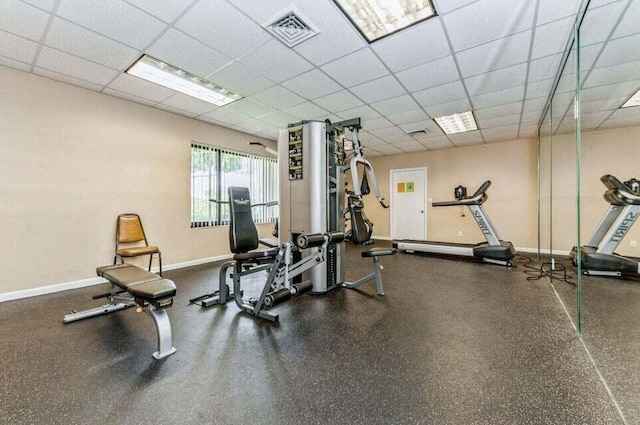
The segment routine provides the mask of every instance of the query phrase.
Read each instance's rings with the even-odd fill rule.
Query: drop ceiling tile
[[[446,15],[441,18],[448,33],[453,47],[456,52],[491,41],[531,28],[533,24],[533,15],[535,7],[535,2],[528,1],[522,2],[500,1],[479,1],[470,5]]]
[[[447,144],[451,147],[452,145],[450,141],[446,136],[442,135],[442,136],[433,137],[428,139],[423,139],[419,142],[425,146],[430,147],[436,145]]]
[[[346,87],[351,87],[369,81],[373,80],[388,74],[388,70],[369,48],[366,48],[329,63],[321,67],[324,72],[339,83]]]
[[[413,95],[420,105],[425,106],[429,106],[436,105],[464,98],[467,96],[462,82],[459,80],[454,82],[442,85],[413,93]]]
[[[291,106],[303,103],[306,100],[287,89],[279,85],[275,85],[267,89],[252,95],[251,96],[252,99],[264,104],[278,109],[282,109]]]
[[[612,3],[599,8],[594,9],[591,5],[588,11],[580,28],[580,45],[585,46],[606,41],[610,33],[613,29],[624,10],[626,2],[620,1],[621,2]],[[637,19],[635,22],[637,27]]]
[[[297,118],[305,120],[314,117],[324,115],[330,113],[322,108],[311,102],[305,102],[300,104],[285,108],[284,107],[282,111]],[[342,116],[342,112],[340,115]]]
[[[600,68],[592,70],[590,74],[585,79],[583,87],[587,88],[611,84],[618,82],[623,82],[636,80],[640,75],[640,61],[635,61],[624,64]]]
[[[421,145],[421,144],[414,140],[407,140],[409,141],[394,142],[393,145],[394,146],[404,151],[411,152],[419,151],[421,150],[425,150],[424,146]]]
[[[166,22],[171,22],[181,14],[194,0],[125,0],[129,3],[134,5],[152,15]]]
[[[599,43],[586,46],[580,47],[580,67],[581,71],[585,72],[591,69],[598,58],[605,43]],[[567,72],[571,71],[572,73],[575,69],[575,48],[570,53],[567,62]]]
[[[554,0],[540,0],[540,3],[538,7],[538,13],[536,25],[542,25],[561,18],[570,17],[575,17],[578,11],[580,4],[580,0],[564,0],[560,1]]]
[[[0,57],[0,65],[20,70],[27,72],[30,72],[31,66],[30,64],[22,62],[1,56]]]
[[[209,0],[199,2],[186,13],[174,26],[179,29],[220,52],[235,59],[260,46],[273,38],[267,32],[232,6],[222,0]],[[216,17],[224,17],[217,20]]]
[[[470,104],[467,98],[460,99],[450,102],[448,102],[436,105],[432,105],[425,108],[427,113],[430,116],[435,118],[438,117],[469,111],[472,109]]]
[[[367,131],[377,130],[377,129],[393,127],[394,125],[392,122],[383,117],[377,117],[379,118],[365,119],[362,120],[362,128]]]
[[[612,127],[621,126],[636,125],[640,125],[640,111],[633,109],[639,109],[636,107],[632,108],[617,109],[607,120],[602,123],[602,127]]]
[[[171,28],[150,46],[147,50],[148,54],[156,58],[200,77],[204,77],[218,70],[227,64],[231,62],[232,59],[177,30]]]
[[[463,77],[467,77],[472,76],[522,63],[528,60],[531,31],[528,30],[523,32],[491,42],[466,50],[459,52],[455,55]]]
[[[265,44],[243,56],[238,60],[257,72],[277,82],[281,82],[290,78],[308,71],[313,68],[313,65],[303,58],[293,50],[285,46],[277,40],[273,39]]]
[[[115,90],[158,103],[176,94],[176,92],[161,86],[122,72],[111,84],[110,83],[108,88]]]
[[[396,73],[396,76],[409,92],[412,92],[437,86],[457,80],[459,77],[455,64],[451,55],[443,58],[427,63]]]
[[[478,125],[480,129],[485,129],[504,126],[514,124],[520,123],[521,117],[519,110],[517,114],[503,115],[498,117],[485,119],[478,119]]]
[[[260,137],[266,138],[268,140],[277,141],[277,140],[279,136],[280,129],[276,129],[274,126],[273,130],[269,130],[264,132],[259,133]]]
[[[397,81],[394,76],[390,75],[350,88],[350,91],[367,103],[371,103],[382,100],[401,95],[407,93],[404,89]]]
[[[540,97],[538,98],[534,98],[526,99],[524,103],[523,112],[528,112],[530,111],[543,109],[546,103],[547,99],[547,97]]]
[[[430,119],[427,115],[422,109],[416,109],[407,111],[395,114],[387,115],[387,119],[397,125],[410,123],[422,120],[426,121]]]
[[[524,86],[520,86],[516,87],[510,88],[504,90],[478,95],[471,98],[475,109],[479,109],[506,103],[512,103],[523,99],[524,91]],[[429,113],[428,108],[427,111]]]
[[[485,140],[489,143],[489,140],[498,136],[506,136],[516,138],[519,130],[519,124],[511,125],[490,128],[481,130]]]
[[[295,3],[306,17],[311,18],[311,22],[318,28],[319,34],[295,46],[294,49],[308,60],[318,66],[324,64],[362,48],[368,45],[363,38],[332,2],[324,1],[309,1]]]
[[[377,151],[382,154],[387,155],[396,155],[403,154],[403,151],[393,146],[389,145],[385,146],[381,146],[376,148]]]
[[[447,135],[450,141],[456,144],[463,141],[478,141],[482,142],[482,133],[478,130],[474,130],[465,132]]]
[[[239,124],[238,125],[239,128],[246,132],[259,133],[276,129],[276,127],[261,121],[253,119]]]
[[[217,122],[225,123],[227,125],[237,125],[243,122],[250,120],[250,117],[239,113],[230,111],[223,107],[221,107],[205,114],[201,117],[208,119],[214,120]]]
[[[137,49],[142,50],[166,28],[166,24],[138,9],[120,0],[112,0],[108,1],[96,0],[70,1],[66,0],[61,2],[57,11],[57,15],[106,36]]]
[[[126,93],[116,90],[107,88],[102,91],[103,95],[104,94],[141,104],[149,106],[153,106],[156,102]]]
[[[389,136],[385,138],[386,141],[391,144],[395,146],[397,145],[395,144],[406,142],[410,142],[417,143],[415,139],[411,136],[407,134],[403,131],[402,135],[393,136]]]
[[[366,142],[368,146],[369,144],[373,145],[379,144],[385,143],[377,137],[365,130],[361,130],[358,135],[361,142]]]
[[[613,38],[617,38],[635,34],[639,32],[638,27],[638,23],[640,19],[640,3],[636,1],[632,1],[629,6],[624,15],[620,21],[613,35]],[[591,13],[591,10],[586,13],[588,14]],[[590,4],[590,8],[592,7]]]
[[[114,69],[121,70],[125,69],[137,59],[141,54],[139,51],[117,42],[65,20],[59,18],[55,18],[52,23],[45,40],[45,44],[52,47],[109,67]]]
[[[184,111],[195,116],[206,113],[218,108],[218,106],[212,104],[190,96],[180,93],[176,93],[175,95],[163,101],[160,105],[168,106],[168,107]],[[233,105],[233,104],[225,106],[227,107]]]
[[[450,55],[450,49],[442,28],[440,19],[431,19],[411,27],[375,42],[371,46],[380,58],[391,70],[395,72],[410,68],[420,64]]]
[[[555,77],[556,74],[560,65],[562,54],[556,54],[532,60],[529,65],[529,71],[528,82],[533,82]]]
[[[25,2],[44,10],[48,12],[52,11],[55,4],[55,0],[22,0]]]
[[[198,116],[198,114],[184,110],[179,108],[164,104],[160,103],[162,104],[158,104],[154,105],[155,108],[170,112],[179,115],[184,116],[190,118],[194,118]]]
[[[638,34],[610,41],[605,45],[603,50],[595,65],[596,68],[604,67],[622,64],[629,62],[640,60],[640,38],[640,34]],[[582,62],[583,55],[581,50],[580,58]]]
[[[338,112],[353,108],[362,105],[363,103],[349,92],[345,90],[340,91],[314,100],[315,103],[331,112]]]
[[[618,99],[625,101],[640,88],[640,80],[633,80],[628,82],[618,83],[590,88],[586,88],[581,91],[581,102],[589,102],[612,99]]]
[[[441,150],[446,149],[450,149],[456,147],[450,142],[446,143],[444,143],[431,145],[427,147],[429,151]]]
[[[406,133],[394,125],[393,127],[381,128],[382,129],[369,130],[371,134],[383,140],[387,140],[389,138],[399,137],[402,136],[406,136]]]
[[[286,114],[282,112],[274,112],[276,113],[269,114],[260,118],[260,121],[264,122],[276,127],[281,128],[285,128],[289,124],[298,122],[298,119],[290,115]]]
[[[534,40],[531,58],[534,59],[563,52],[573,26],[574,19],[569,17],[536,27],[535,31]]]
[[[602,100],[590,102],[581,101],[580,106],[580,110],[581,114],[604,111],[612,111],[622,106],[623,102],[619,99],[605,99],[607,100]],[[637,112],[640,114],[640,111]]]
[[[334,114],[324,114],[326,115],[316,116],[318,117],[313,117],[312,120],[320,121],[324,121],[328,120],[333,123],[342,121],[342,119],[338,116]]]
[[[542,97],[550,95],[553,84],[554,79],[552,77],[551,79],[543,80],[527,84],[526,99]],[[560,90],[556,91],[556,93],[563,93],[562,87]],[[573,83],[573,87],[575,87],[575,83]],[[568,88],[574,90],[576,88]],[[560,85],[557,87],[561,87]]]
[[[37,60],[36,66],[60,73],[92,83],[104,86],[117,75],[117,71],[111,69],[106,67],[68,54],[48,47],[44,45]]]
[[[458,9],[478,0],[432,0],[432,4],[433,4],[438,14],[441,15],[448,13],[456,9]]]
[[[0,2],[0,29],[32,40],[39,41],[43,36],[49,17],[48,13],[17,0],[4,0]]]
[[[223,106],[228,111],[245,115],[252,118],[257,118],[261,116],[276,112],[276,110],[270,107],[247,98],[244,98],[237,101],[231,103],[227,105]]]
[[[522,114],[521,121],[523,123],[528,123],[533,122],[538,123],[542,117],[542,114],[543,110],[541,109],[539,110],[525,112]]]
[[[95,84],[62,74],[52,71],[46,69],[35,67],[33,73],[38,75],[58,81],[95,91],[99,91],[104,87],[101,85]]]
[[[519,86],[524,84],[526,79],[527,64],[525,63],[472,77],[466,78],[465,82],[470,96],[473,96],[485,93],[489,93],[514,87]]]
[[[258,74],[241,63],[235,61],[219,70],[205,77],[207,80],[224,87],[234,92],[243,96],[247,96],[263,90],[274,85],[274,82]]]
[[[505,104],[482,109],[475,110],[475,114],[476,118],[481,120],[492,119],[498,118],[505,115],[511,115],[515,113],[519,114],[522,108],[523,102],[517,102],[513,103]]]
[[[370,105],[378,112],[384,116],[395,114],[408,111],[414,110],[419,108],[418,104],[408,95],[404,95],[374,103]]]
[[[26,62],[30,63],[34,60],[39,44],[31,40],[0,30],[0,56],[8,58],[22,62]]]
[[[381,116],[368,105],[364,105],[343,111],[342,110],[339,114],[343,119],[360,118],[363,120],[371,119],[380,117]]]
[[[308,99],[314,99],[339,91],[342,87],[339,85],[320,70],[315,69],[313,70],[298,76],[282,83],[283,86]]]
[[[479,145],[484,144],[484,143],[483,139],[479,138],[473,138],[475,139],[461,140],[452,140],[452,143],[457,147],[470,146],[475,145]]]

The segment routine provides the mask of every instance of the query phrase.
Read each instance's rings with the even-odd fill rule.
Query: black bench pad
[[[366,251],[363,251],[361,255],[362,257],[367,258],[382,256],[394,255],[397,251],[397,249],[395,248],[373,248]]]
[[[252,260],[264,260],[275,257],[278,254],[279,250],[278,248],[270,248],[268,249],[251,251],[244,253],[239,253],[234,255],[233,258],[235,260],[245,261]]]
[[[141,298],[147,300],[157,300],[165,298],[169,298],[175,296],[177,289],[173,281],[166,279],[161,279],[130,285],[128,288],[128,292],[137,298]]]
[[[97,272],[99,276],[103,277],[123,289],[128,289],[128,287],[132,285],[162,279],[158,275],[129,264],[122,264],[124,265],[108,266],[104,266],[97,269]]]

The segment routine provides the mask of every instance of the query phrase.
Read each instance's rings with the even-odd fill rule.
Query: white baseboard
[[[69,290],[76,289],[102,284],[109,281],[100,277],[91,278],[56,284],[47,285],[39,287],[3,293],[0,293],[0,302],[10,301]],[[218,256],[200,259],[173,264],[163,267],[163,271],[173,270],[225,260],[232,258],[232,253]],[[159,267],[153,267],[152,272],[159,272]]]

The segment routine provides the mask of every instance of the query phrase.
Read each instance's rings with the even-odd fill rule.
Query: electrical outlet
[[[458,236],[461,237],[463,236],[463,231],[461,230],[458,231]]]
[[[630,247],[635,248],[637,247],[637,241],[633,240],[631,240],[630,243]]]

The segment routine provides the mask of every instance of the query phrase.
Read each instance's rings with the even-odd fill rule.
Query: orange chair
[[[117,262],[117,258],[120,257],[121,263],[124,263],[124,258],[136,257],[150,254],[149,267],[150,272],[154,253],[158,255],[159,265],[159,275],[162,276],[162,264],[161,253],[158,247],[154,246],[149,246],[139,215],[130,213],[118,215],[115,242],[115,247],[114,266]],[[140,242],[144,242],[144,246],[139,245]],[[126,247],[121,247],[121,244],[126,244]],[[130,246],[133,244],[139,244],[136,246]]]

